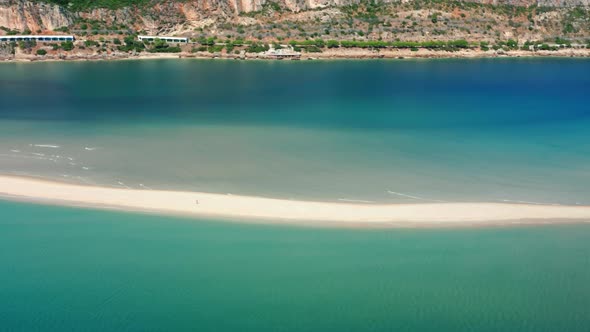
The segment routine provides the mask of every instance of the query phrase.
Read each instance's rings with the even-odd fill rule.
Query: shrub
[[[269,48],[267,45],[263,44],[259,44],[255,42],[254,42],[250,44],[246,50],[247,52],[252,53],[260,53],[268,50]]]
[[[37,45],[36,41],[32,40],[33,41],[19,41],[18,44],[19,48],[22,50],[28,49],[29,50]]]
[[[212,45],[214,46],[209,46],[208,50],[210,54],[211,53],[217,53],[222,51],[224,47],[223,45]]]
[[[85,40],[84,44],[87,48],[88,47],[98,46],[99,44],[98,42],[91,40]]]
[[[65,41],[67,42],[62,42],[60,46],[64,51],[69,51],[73,50],[74,46],[73,42],[69,41]]]
[[[507,45],[509,49],[516,49],[518,48],[518,44],[515,40],[511,39],[509,39],[506,43],[506,47]]]
[[[168,45],[169,44],[164,41],[159,39],[155,39],[153,46],[153,48],[149,49],[149,52],[154,53],[176,53],[181,52],[181,48],[178,46],[172,47]]]
[[[311,53],[320,53],[323,51],[320,48],[314,45],[310,46],[305,47],[305,51]]]
[[[202,52],[207,51],[207,47],[203,46],[198,46],[200,47],[194,48],[191,49],[191,53]]]
[[[340,43],[338,41],[334,40],[328,40],[326,44],[328,48],[336,48],[340,46]]]
[[[37,55],[42,56],[46,55],[47,53],[47,51],[43,49],[38,49],[36,52]]]
[[[126,52],[133,51],[140,52],[145,49],[145,46],[143,42],[135,40],[135,36],[125,36],[124,41],[125,45],[118,46],[117,49],[120,51]]]

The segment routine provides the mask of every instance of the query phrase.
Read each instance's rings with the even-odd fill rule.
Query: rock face
[[[536,2],[539,6],[554,7],[564,7],[585,6],[590,6],[590,0],[537,0]]]
[[[0,26],[21,31],[28,29],[32,31],[45,30],[51,30],[72,24],[74,16],[58,5],[41,3],[34,3],[29,1],[19,0],[0,0]]]
[[[590,0],[469,0],[466,2],[472,2],[485,4],[500,5],[504,4],[518,6],[529,6],[536,5],[542,7],[563,7],[586,6],[590,6]]]
[[[139,30],[145,30],[151,33],[160,33],[174,31],[181,31],[209,24],[213,20],[220,19],[235,18],[238,14],[262,10],[265,4],[271,2],[278,3],[283,7],[295,12],[321,8],[343,6],[360,2],[360,0],[177,0],[163,0],[153,7],[141,9],[130,7],[114,10],[99,8],[84,12],[73,13],[61,6],[34,1],[20,0],[0,0],[0,26],[20,31],[27,30],[36,31],[51,30],[72,24],[76,18],[82,18],[112,23],[124,24]],[[534,5],[556,7],[590,6],[590,0],[466,0],[473,2],[493,4],[508,4],[520,6]],[[385,3],[402,1],[406,2],[411,0],[379,0]]]
[[[14,46],[10,44],[6,43],[0,43],[0,59],[12,58],[14,54]]]

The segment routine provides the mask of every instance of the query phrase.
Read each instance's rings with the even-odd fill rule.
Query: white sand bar
[[[489,224],[503,222],[525,220],[529,222],[548,222],[567,221],[590,222],[590,206],[569,206],[487,203],[381,204],[367,204],[300,201],[255,197],[191,192],[127,189],[86,186],[9,176],[0,176],[0,195],[6,198],[23,199],[39,202],[49,202],[66,205],[119,208],[138,211],[149,211],[166,214],[176,214],[258,220],[264,219],[273,222],[290,221],[310,223],[315,222],[328,222],[336,224],[376,225],[397,225],[416,226],[420,225]]]

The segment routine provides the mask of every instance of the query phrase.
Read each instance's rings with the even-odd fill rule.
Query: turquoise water
[[[558,204],[590,204],[590,107],[587,100],[590,83],[590,61],[575,59],[486,59],[482,60],[443,60],[287,62],[183,61],[176,60],[94,63],[0,64],[0,172],[119,187],[191,190],[334,201],[345,199],[386,202],[463,201],[524,201]]]
[[[401,331],[571,331],[587,331],[590,324],[590,227],[586,225],[434,230],[396,230],[328,229],[236,224],[67,208],[0,202],[0,331]]]
[[[71,182],[143,189],[183,189],[334,201],[341,199],[388,202],[461,201],[527,201],[561,204],[590,204],[590,109],[588,105],[590,61],[563,59],[305,62],[160,61],[92,63],[0,64],[0,173],[30,175]],[[590,231],[589,225],[454,229],[332,229],[241,224],[14,203],[0,200],[0,331],[536,331],[588,331],[590,324]]]

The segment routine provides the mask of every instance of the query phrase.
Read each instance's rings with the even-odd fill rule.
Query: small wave
[[[9,151],[15,153],[19,153],[22,151],[14,149],[13,149]]]
[[[86,170],[90,170],[90,168],[89,167],[83,166],[82,169]]]
[[[50,148],[57,149],[61,147],[57,145],[43,144],[31,144],[33,145],[29,145],[31,146],[43,148]]]
[[[83,182],[91,185],[95,185],[95,183],[85,178],[80,176],[76,176],[75,178],[76,178]]]
[[[17,175],[26,176],[41,177],[40,175],[28,172],[22,171],[8,171],[8,173]]]
[[[25,159],[29,159],[42,160],[46,160],[49,158],[46,158],[39,156],[17,155],[19,154],[0,154],[0,157],[7,157]]]
[[[361,200],[355,199],[350,199],[340,198],[337,200],[347,202],[365,203],[374,203],[374,201]]]
[[[525,204],[544,205],[548,205],[559,206],[562,204],[551,203],[547,203],[530,201],[516,200],[502,199],[499,201],[506,202],[516,203]]]
[[[99,148],[95,147],[85,147],[84,149],[87,151],[93,151]]]
[[[117,182],[119,185],[124,187],[128,189],[132,189],[130,187],[126,185],[122,182],[121,181],[117,181]]]
[[[46,155],[42,153],[32,153],[33,155],[40,156],[44,157]]]
[[[413,199],[426,201],[441,202],[449,202],[447,201],[435,199],[431,199],[415,196],[402,193],[389,190],[387,190],[387,193],[395,195]]]
[[[146,189],[152,190],[153,189],[145,185],[140,183],[139,186]]]

